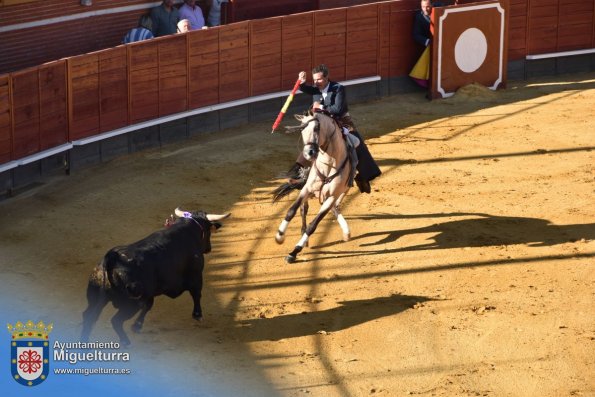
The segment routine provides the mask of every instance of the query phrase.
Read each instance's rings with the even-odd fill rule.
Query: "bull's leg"
[[[350,235],[350,229],[345,219],[341,213],[339,203],[337,203],[333,208],[332,210],[334,215],[342,230],[343,234],[343,240],[345,241],[349,241],[351,236]]]
[[[308,225],[305,232],[295,247],[293,251],[288,254],[285,259],[287,263],[293,263],[296,261],[297,255],[303,248],[307,243],[310,235],[312,235],[320,222],[333,206],[335,202],[335,196],[330,196],[325,200],[320,209],[318,214],[314,218],[312,222]]]
[[[83,326],[81,334],[81,340],[85,342],[88,341],[91,331],[93,327],[100,315],[103,309],[109,301],[104,291],[99,286],[89,283],[87,290],[88,307],[83,313]]]
[[[201,304],[201,295],[203,284],[204,257],[195,256],[195,271],[194,269],[195,276],[193,281],[189,289],[189,291],[193,299],[194,305],[192,315],[193,318],[199,321],[203,319]]]
[[[308,192],[305,186],[300,192],[299,196],[289,209],[284,220],[281,223],[277,233],[275,239],[278,244],[283,244],[285,237],[285,233],[287,229],[289,222],[292,220],[301,204],[307,196]]]
[[[302,235],[306,232],[307,224],[307,215],[309,207],[309,203],[308,200],[304,200],[301,206],[300,207],[300,211],[302,220],[302,224],[301,231]],[[306,245],[307,247],[307,243],[306,241]]]
[[[135,321],[132,326],[133,331],[138,333],[142,329],[145,319],[145,317],[148,312],[152,307],[154,303],[154,297],[151,297],[143,302],[140,314],[139,315]]]
[[[120,343],[124,346],[130,345],[130,341],[126,333],[123,328],[123,323],[127,320],[133,317],[140,309],[137,301],[125,300],[118,305],[119,309],[117,313],[112,317],[111,322],[114,329],[118,335],[120,339]]]

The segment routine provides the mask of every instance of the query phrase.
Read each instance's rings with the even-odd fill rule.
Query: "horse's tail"
[[[289,172],[283,172],[277,177],[282,178],[288,178],[288,181],[277,188],[271,193],[273,196],[273,203],[290,194],[294,190],[301,190],[305,186],[311,167],[304,167],[297,163],[296,163]]]
[[[271,193],[273,196],[273,202],[276,202],[282,198],[290,194],[294,190],[301,190],[305,185],[307,179],[303,178],[305,179],[301,179],[295,183],[287,182],[278,187]]]

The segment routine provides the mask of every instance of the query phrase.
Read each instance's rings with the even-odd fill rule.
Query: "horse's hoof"
[[[285,259],[286,263],[291,264],[291,263],[295,263],[296,259],[296,257],[290,254],[291,255],[287,255]]]
[[[203,317],[201,313],[193,313],[192,316],[194,320],[201,322],[203,319]]]
[[[343,241],[347,242],[348,241],[351,239],[351,235],[349,234],[343,234]]]
[[[277,234],[275,237],[275,241],[279,244],[283,244],[284,240],[284,236]]]

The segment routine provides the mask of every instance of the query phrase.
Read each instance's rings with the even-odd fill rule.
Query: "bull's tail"
[[[88,307],[83,313],[83,325],[81,335],[81,341],[88,341],[93,327],[100,315],[103,309],[109,300],[102,282],[101,282],[92,276],[89,281],[86,296],[87,294]]]
[[[104,288],[115,288],[116,284],[113,278],[113,270],[116,266],[117,263],[120,258],[119,254],[114,250],[112,249],[105,255],[102,264],[104,275],[104,283],[109,283],[109,285],[104,284]]]
[[[100,264],[94,270],[89,279],[87,290],[86,292],[88,305],[87,309],[83,313],[83,326],[81,336],[81,341],[88,341],[91,332],[103,309],[110,300],[106,292],[114,286],[113,271],[119,257],[118,253],[111,249],[105,256]]]

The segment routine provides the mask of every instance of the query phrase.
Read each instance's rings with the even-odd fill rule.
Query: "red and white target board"
[[[431,90],[432,98],[445,98],[453,95],[459,87],[473,83],[479,83],[493,90],[505,86],[506,78],[507,52],[507,16],[505,10],[498,1],[494,1],[447,7],[437,7],[433,9],[432,19],[434,30],[434,38],[432,51]]]

